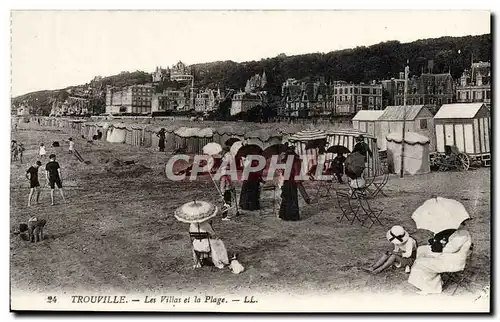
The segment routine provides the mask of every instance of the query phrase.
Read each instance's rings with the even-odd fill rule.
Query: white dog
[[[241,265],[237,259],[237,254],[233,254],[232,258],[231,259],[229,267],[231,271],[235,274],[238,274],[244,271],[244,267]]]

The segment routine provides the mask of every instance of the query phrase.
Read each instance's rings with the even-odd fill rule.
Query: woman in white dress
[[[194,267],[197,268],[201,267],[201,264],[198,259],[195,252],[201,252],[203,253],[210,252],[211,258],[214,266],[220,269],[224,269],[224,265],[229,265],[229,261],[226,248],[222,240],[218,238],[212,226],[211,221],[205,221],[200,223],[191,223],[190,225],[189,232],[205,232],[209,234],[209,238],[200,240],[196,239],[193,242],[193,258],[195,263]]]
[[[461,227],[448,237],[448,241],[442,249],[442,252],[433,252],[430,245],[426,245],[418,247],[417,252],[417,257],[412,267],[408,282],[421,290],[419,293],[420,295],[442,293],[442,284],[441,273],[448,272],[457,272],[463,270],[472,245],[470,233]]]

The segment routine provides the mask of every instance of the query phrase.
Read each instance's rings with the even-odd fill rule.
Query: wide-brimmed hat
[[[395,244],[400,244],[404,243],[409,239],[409,235],[408,232],[402,227],[398,225],[394,226],[387,232],[386,237],[389,241]]]
[[[356,141],[363,141],[364,140],[364,136],[361,134],[356,137]]]

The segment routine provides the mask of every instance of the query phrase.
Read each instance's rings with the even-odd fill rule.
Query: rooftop
[[[460,103],[458,104],[445,104],[441,107],[437,113],[434,118],[437,119],[470,119],[475,117],[475,116],[484,104],[482,103]]]

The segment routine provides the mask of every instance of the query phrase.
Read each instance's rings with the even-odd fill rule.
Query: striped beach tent
[[[308,156],[309,158],[308,170],[317,164],[319,152],[319,148],[307,148],[308,143],[312,141],[325,140],[327,139],[327,132],[321,129],[306,129],[291,135],[287,140],[294,145],[295,145],[297,154],[304,156]]]
[[[372,156],[368,156],[367,162],[368,170],[367,176],[380,176],[384,174],[384,170],[379,156],[376,137],[365,132],[350,128],[346,128],[342,129],[332,129],[327,132],[327,139],[328,147],[336,145],[344,146],[350,150],[348,151],[353,151],[354,147],[356,144],[356,138],[363,135],[365,141],[372,152]],[[334,156],[327,155],[327,159]]]

